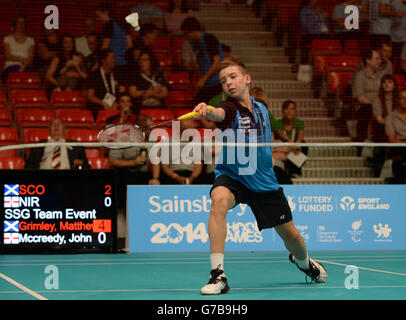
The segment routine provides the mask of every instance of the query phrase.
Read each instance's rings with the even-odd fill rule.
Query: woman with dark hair
[[[5,68],[2,73],[2,79],[4,84],[7,81],[8,73],[13,72],[29,72],[34,71],[32,65],[34,54],[35,41],[33,38],[26,35],[26,20],[23,16],[18,16],[13,20],[12,27],[13,33],[3,38],[3,42],[5,55]]]
[[[379,98],[374,101],[372,105],[373,107],[373,114],[374,118],[373,129],[374,127],[373,141],[380,142],[387,141],[384,125],[385,125],[385,117],[389,114],[395,109],[396,109],[399,101],[398,92],[398,87],[396,81],[392,75],[384,75],[381,80],[381,84],[379,90]]]
[[[148,52],[142,52],[139,56],[136,66],[137,66],[138,70],[135,74],[134,81],[129,86],[129,92],[131,96],[135,101],[136,114],[144,107],[161,107],[167,96],[168,91],[165,79],[163,73],[158,71],[156,67],[152,62],[152,58]]]

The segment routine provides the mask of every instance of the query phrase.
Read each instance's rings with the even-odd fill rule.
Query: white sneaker
[[[327,282],[328,276],[326,270],[322,264],[316,260],[309,258],[309,263],[310,267],[307,271],[299,267],[296,262],[294,257],[291,253],[289,256],[289,260],[293,263],[302,271],[314,281],[318,283],[323,283]]]
[[[214,269],[209,273],[211,273],[211,277],[208,283],[208,284],[201,288],[201,294],[204,295],[215,295],[227,293],[230,289],[228,285],[228,283],[226,275],[225,275],[223,270],[218,269]]]

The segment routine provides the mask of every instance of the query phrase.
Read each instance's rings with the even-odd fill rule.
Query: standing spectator
[[[375,142],[383,142],[387,141],[387,139],[384,128],[385,124],[385,120],[386,116],[396,109],[399,101],[398,96],[398,88],[395,79],[390,75],[384,75],[381,80],[381,85],[379,90],[379,94],[378,98],[374,100],[372,104],[373,108],[374,124],[373,128],[374,133],[373,140]]]
[[[99,39],[97,34],[88,34],[86,37],[87,41],[87,45],[91,53],[87,56],[85,57],[85,61],[86,69],[90,72],[96,70],[99,66],[98,56],[99,52],[100,45],[99,44]]]
[[[111,17],[112,8],[110,2],[105,2],[97,5],[95,9],[95,13],[98,20],[104,24],[103,33],[102,32],[103,41],[100,49],[109,49],[113,51],[115,56],[116,62],[116,66],[119,67],[126,65],[126,60],[127,38],[126,33],[118,23],[114,20]]]
[[[372,114],[372,104],[378,97],[381,81],[381,77],[378,72],[381,62],[380,54],[375,50],[370,50],[363,56],[363,65],[362,69],[356,72],[352,89],[352,95],[354,100],[354,109],[356,113],[357,123],[357,140],[364,141],[370,138],[370,122]]]
[[[142,26],[147,23],[151,23],[155,25],[160,29],[162,30],[164,26],[164,19],[162,9],[159,7],[154,5],[151,0],[141,0],[139,5],[138,5],[131,10],[131,12],[137,12],[139,16],[139,20],[142,30]]]
[[[391,30],[391,37],[394,57],[399,58],[402,48],[402,47],[406,42],[406,1],[400,0],[391,0],[391,7],[394,13],[393,14]]]
[[[159,62],[154,53],[152,49],[152,46],[155,42],[159,34],[159,30],[156,25],[148,23],[143,26],[140,31],[139,38],[134,42],[133,47],[129,49],[130,54],[130,58],[134,61],[138,61],[139,55],[140,57],[141,52],[147,52],[152,59],[152,63],[154,68],[159,68]]]
[[[94,44],[90,44],[89,41],[89,36],[92,35],[96,34],[96,22],[94,18],[90,18],[85,19],[84,24],[85,32],[82,36],[78,37],[75,38],[75,43],[77,51],[81,53],[85,58],[87,57],[95,51],[90,47]],[[90,42],[94,41],[94,39],[91,39]],[[97,38],[96,41],[98,40]]]
[[[117,105],[116,98],[120,92],[125,91],[125,88],[119,84],[116,72],[114,71],[115,63],[115,56],[113,51],[109,49],[105,49],[100,51],[99,57],[101,66],[90,74],[89,77],[87,89],[87,96],[89,104],[89,109],[93,112],[93,116],[97,118],[98,111],[102,109],[107,110],[116,109]]]
[[[182,24],[181,29],[189,40],[196,44],[195,50],[196,50],[197,63],[200,70],[200,75],[195,85],[196,94],[195,97],[195,101],[207,103],[212,97],[222,92],[222,87],[218,75],[218,71],[220,64],[224,57],[221,45],[215,36],[204,32],[198,20],[192,17],[185,19]]]
[[[34,60],[34,67],[39,71],[41,78],[45,78],[46,72],[53,59],[61,50],[61,42],[56,29],[45,29],[44,34],[44,38],[38,42],[37,47],[36,54]]]
[[[85,151],[83,147],[50,146],[45,146],[47,147],[34,148],[30,150],[30,154],[25,167],[27,169],[56,169],[60,170],[67,169],[90,169],[90,166],[86,157]],[[63,121],[56,118],[50,122],[49,131],[50,138],[48,141],[49,143],[58,142],[62,143],[66,142],[65,138],[66,134],[66,129]]]
[[[319,0],[304,0],[302,4],[302,8],[300,12],[300,20],[302,39],[302,49],[301,62],[305,64],[309,63],[309,50],[314,39],[328,38],[330,36],[329,29],[326,12],[323,11],[319,5]]]
[[[399,107],[388,115],[385,120],[385,130],[388,137],[388,141],[392,143],[404,143],[406,140],[406,89],[401,89],[399,92]],[[404,183],[405,182],[406,158],[406,148],[402,147],[395,147],[390,150],[389,156],[394,158],[392,168],[394,177],[400,180]]]
[[[368,19],[370,23],[370,48],[376,48],[376,43],[379,43],[383,41],[391,41],[391,32],[392,18],[391,20],[393,14],[391,10],[390,5],[391,0],[363,0],[364,11],[368,12]]]
[[[46,74],[46,81],[51,85],[49,89],[56,90],[61,90],[61,84],[60,82],[63,69],[65,73],[65,71],[72,66],[72,60],[73,56],[76,51],[73,37],[69,35],[65,35],[62,39],[62,47],[60,52],[52,59],[51,63],[48,68]]]
[[[187,0],[169,0],[169,7],[168,12],[165,12],[164,15],[165,26],[168,34],[172,37],[177,36],[182,36],[181,26],[182,22],[188,17],[193,17],[193,11],[188,8],[187,4]]]
[[[7,81],[8,73],[13,72],[30,72],[34,71],[32,66],[35,50],[35,41],[33,38],[26,35],[26,19],[20,16],[13,19],[12,28],[13,32],[9,35],[5,36],[3,40],[5,57],[5,68],[2,73],[2,79],[4,84]]]
[[[163,73],[158,71],[153,65],[151,57],[146,51],[139,56],[137,66],[139,71],[134,76],[134,81],[129,86],[128,90],[131,96],[136,102],[135,114],[137,115],[141,108],[146,107],[161,107],[166,99],[168,92],[167,85]]]

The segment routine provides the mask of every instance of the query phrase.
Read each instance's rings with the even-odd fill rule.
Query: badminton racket
[[[98,133],[97,138],[98,142],[105,143],[106,148],[115,149],[122,149],[129,148],[132,146],[116,146],[111,143],[141,143],[145,141],[145,131],[140,126],[127,123],[121,123],[119,124],[108,125],[104,128]],[[183,120],[193,118],[199,115],[199,112],[189,112],[175,119],[170,120],[153,126],[148,129],[150,130],[156,127],[162,126],[173,121],[179,120]],[[210,112],[212,112],[214,108],[211,106],[209,106]]]

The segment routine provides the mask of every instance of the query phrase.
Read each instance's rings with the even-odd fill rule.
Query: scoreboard
[[[78,251],[87,252],[111,252],[115,250],[116,230],[116,197],[115,176],[113,170],[0,170],[0,224],[3,229],[0,233],[0,252],[5,253],[64,252]]]

